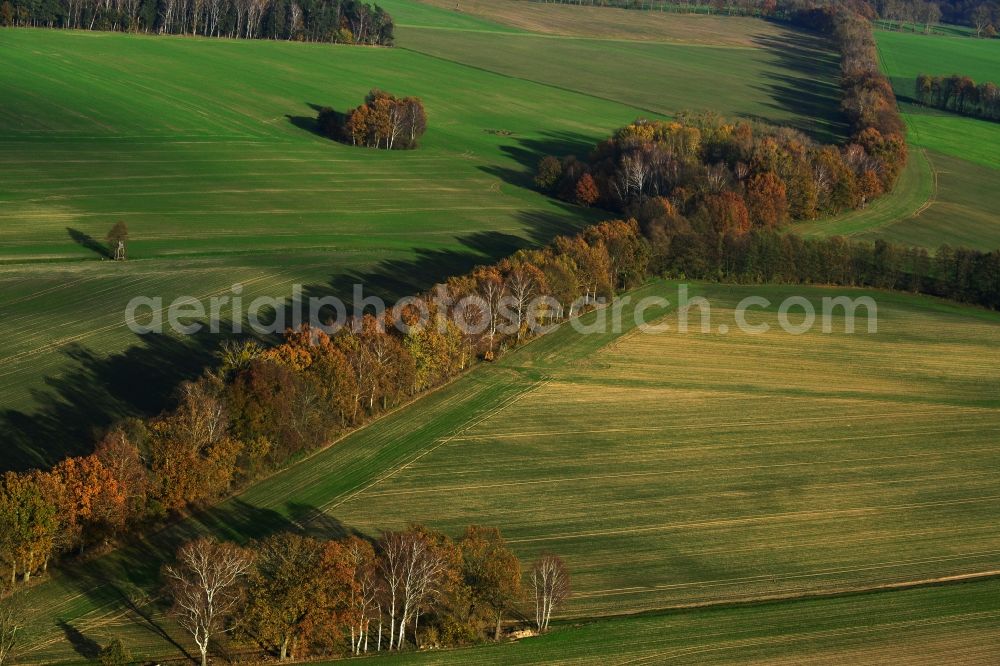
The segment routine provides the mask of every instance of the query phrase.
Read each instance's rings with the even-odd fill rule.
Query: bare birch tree
[[[178,552],[176,564],[164,568],[164,575],[174,604],[173,609],[180,625],[191,633],[200,652],[202,666],[207,666],[208,649],[212,637],[228,630],[224,622],[242,599],[240,580],[246,576],[252,562],[252,557],[247,551],[232,543],[221,543],[209,538],[201,538],[183,545]]]
[[[552,554],[544,554],[534,563],[530,579],[534,594],[536,622],[539,632],[547,632],[553,611],[561,605],[570,594],[570,586],[569,573],[562,559]]]

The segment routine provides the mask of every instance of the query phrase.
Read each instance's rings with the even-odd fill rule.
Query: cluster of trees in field
[[[564,561],[554,554],[543,554],[534,562],[524,587],[520,562],[496,528],[469,526],[458,540],[418,524],[404,530],[385,532],[374,542],[355,536],[337,540],[322,540],[289,532],[276,534],[244,546],[203,537],[182,545],[173,564],[164,567],[162,576],[178,622],[191,633],[205,666],[212,642],[225,632],[283,661],[287,659],[402,650],[411,645],[418,648],[464,645],[502,637],[503,623],[528,602],[535,608],[533,623],[538,632],[547,631],[552,615],[570,595],[570,576]]]
[[[921,74],[916,77],[915,88],[915,99],[921,104],[987,120],[1000,120],[1000,87],[991,82],[984,82],[977,85],[970,77],[955,74],[948,76],[933,76]]]
[[[675,210],[689,217],[711,216],[728,229],[745,233],[752,227],[777,228],[789,220],[812,219],[819,215],[861,207],[892,187],[905,159],[905,141],[897,134],[886,136],[873,128],[864,129],[845,147],[819,146],[797,131],[745,122],[730,123],[713,114],[681,114],[676,121],[638,121],[618,130],[612,138],[599,144],[586,161],[570,156],[559,159],[548,155],[539,164],[534,183],[542,190],[581,205],[597,205],[615,211],[626,211],[635,203],[650,197],[664,197]],[[726,214],[714,214],[722,208]]]
[[[841,53],[842,107],[852,126],[852,138],[845,146],[818,145],[797,131],[748,122],[728,122],[714,114],[679,114],[675,122],[639,120],[617,131],[614,136],[598,145],[587,159],[546,157],[540,161],[534,183],[543,190],[581,205],[597,205],[620,212],[648,197],[664,197],[677,212],[689,218],[710,218],[724,230],[744,234],[752,228],[777,228],[790,219],[799,220],[860,207],[892,188],[908,157],[903,124],[889,80],[879,71],[870,22],[859,14],[837,5],[801,10],[794,15],[797,23],[833,36]]]
[[[40,27],[196,35],[233,38],[293,40],[388,46],[393,43],[394,24],[391,16],[380,7],[357,0],[3,0],[0,4],[0,24],[8,26]]]
[[[417,97],[399,97],[377,89],[372,89],[367,95],[363,104],[342,114],[327,106],[318,112],[317,123],[320,133],[327,137],[344,143],[388,150],[415,148],[427,125],[426,113],[422,100]]]

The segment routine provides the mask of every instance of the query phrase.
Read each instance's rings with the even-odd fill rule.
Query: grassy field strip
[[[434,651],[383,658],[391,663],[422,664],[615,664],[694,663],[701,664],[748,663],[754,664],[903,663],[924,664],[989,662],[1000,646],[995,630],[1000,613],[996,606],[997,580],[878,593],[739,607],[704,609],[566,624],[547,636],[502,645],[460,650]]]
[[[881,197],[864,208],[844,213],[830,218],[794,223],[791,227],[794,232],[806,236],[824,236],[837,235],[852,237],[877,234],[889,226],[918,215],[932,203],[936,197],[935,178],[925,150],[911,150],[908,162],[892,192]]]
[[[546,382],[539,381],[509,398],[491,411],[479,417],[456,430],[454,435],[440,439],[433,445],[422,450],[407,462],[387,472],[364,486],[348,492],[344,497],[333,500],[318,508],[318,514],[321,516],[362,494],[368,493],[374,487],[381,484],[410,467],[429,454],[453,441],[466,431],[477,426],[484,421],[493,417],[524,398]]]

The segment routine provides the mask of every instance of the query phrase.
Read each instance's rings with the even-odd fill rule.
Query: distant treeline
[[[876,0],[873,4],[879,18],[897,23],[900,30],[907,24],[923,26],[924,31],[929,33],[940,22],[968,26],[974,29],[976,37],[994,37],[1000,17],[1000,3],[996,0],[958,0],[954,2],[943,1],[937,2],[925,0]]]
[[[646,11],[670,13],[718,14],[746,16],[773,16],[777,11],[778,0],[529,0],[546,4],[550,2],[561,4],[596,7],[607,7]]]
[[[1000,121],[1000,87],[991,82],[984,82],[977,85],[972,78],[955,74],[948,76],[933,76],[921,74],[916,77],[915,96],[917,103],[982,119]]]
[[[392,17],[380,7],[356,0],[98,0],[94,2],[79,0],[4,0],[0,5],[0,24],[12,26],[62,28],[151,33],[185,34],[232,38],[294,40],[373,45],[392,45],[394,27]]]

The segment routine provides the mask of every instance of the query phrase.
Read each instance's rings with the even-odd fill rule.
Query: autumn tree
[[[496,341],[501,315],[501,307],[503,299],[507,296],[507,283],[497,266],[479,266],[472,272],[471,278],[475,286],[475,293],[481,300],[484,310],[483,315],[486,321],[485,337],[487,341],[487,347],[485,356],[489,361],[494,358]]]
[[[96,446],[94,454],[116,486],[124,496],[124,526],[142,517],[145,512],[149,487],[149,477],[143,455],[125,427],[118,427],[107,433]],[[145,430],[144,424],[135,421],[133,430]]]
[[[254,563],[248,575],[248,600],[244,617],[246,626],[242,628],[269,649],[276,651],[280,660],[296,656],[296,648],[303,639],[308,628],[318,622],[315,617],[329,611],[331,587],[324,575],[324,543],[314,538],[284,532],[254,543],[251,548],[255,554]]]
[[[3,555],[11,567],[11,583],[20,575],[23,582],[28,582],[31,576],[40,567],[45,567],[56,544],[60,526],[57,504],[46,493],[48,479],[44,473],[37,471],[23,473],[5,472],[0,482],[0,523],[5,527],[0,534]]]
[[[716,195],[711,195],[705,198],[703,205],[704,214],[712,228],[719,234],[743,235],[749,231],[751,225],[749,213],[742,197],[735,192],[727,191]]]
[[[439,384],[465,367],[462,334],[455,322],[447,318],[439,325],[433,320],[425,323],[414,323],[409,326],[402,340],[402,344],[407,353],[412,357],[414,365],[413,376],[413,392],[419,392]]]
[[[469,526],[458,543],[462,556],[462,568],[463,576],[477,603],[489,609],[495,621],[493,639],[499,641],[504,614],[516,604],[521,595],[521,573],[519,560],[506,544],[498,529],[478,526]]]
[[[180,625],[191,634],[200,652],[201,666],[207,666],[207,656],[211,640],[216,636],[229,630],[226,624],[227,619],[240,605],[243,594],[243,584],[252,564],[252,557],[247,551],[234,544],[203,537],[185,544],[178,551],[175,564],[166,566],[163,571],[168,593],[173,602],[172,611]]]
[[[786,186],[775,173],[769,171],[753,176],[748,182],[746,188],[746,202],[751,221],[755,226],[767,228],[776,228],[783,224],[787,216]]]
[[[858,179],[858,192],[861,208],[865,207],[867,203],[879,196],[882,192],[882,184],[876,173],[869,169],[864,171]]]
[[[544,554],[534,563],[530,578],[534,596],[536,623],[539,632],[547,632],[553,611],[562,605],[570,594],[570,586],[569,573],[562,559],[552,554]]]
[[[591,303],[601,297],[609,297],[613,294],[615,278],[607,248],[604,243],[589,243],[581,236],[573,237],[557,237],[554,242],[555,250],[572,262],[574,269],[572,273],[577,279],[577,293],[581,293],[585,303]],[[571,304],[568,316],[573,317],[575,304]]]
[[[353,535],[342,544],[342,559],[346,566],[348,573],[347,579],[348,585],[344,614],[349,626],[351,652],[356,655],[368,652],[371,622],[378,613],[377,603],[378,585],[376,578],[376,558],[375,551],[371,543]]]
[[[557,158],[553,156],[545,156],[539,162],[534,179],[535,185],[541,190],[547,192],[552,191],[561,179],[563,170],[561,161]]]
[[[150,425],[150,463],[153,482],[152,493],[163,511],[177,511],[192,503],[218,496],[230,488],[235,472],[235,466],[241,447],[240,441],[230,437],[228,411],[222,395],[223,388],[216,377],[207,376],[195,382],[186,382],[179,388],[179,403],[174,411],[155,420]]]
[[[227,390],[226,398],[233,433],[238,440],[246,443],[246,458],[252,471],[260,466],[273,468],[296,453],[314,448],[323,442],[326,436],[332,414],[328,408],[329,401],[324,399],[321,382],[317,381],[314,374],[296,370],[295,366],[264,357],[252,362],[248,368],[237,375]]]
[[[92,455],[67,458],[54,467],[51,473],[61,490],[59,505],[67,547],[77,547],[81,553],[88,542],[99,536],[109,537],[115,535],[124,527],[127,517],[127,491],[109,469],[105,467],[98,455]]]
[[[575,201],[578,205],[585,206],[591,206],[597,202],[600,197],[600,193],[594,180],[590,173],[584,173],[577,181],[575,189]]]
[[[992,24],[992,11],[987,3],[982,3],[975,8],[972,13],[972,23],[976,31],[976,37],[982,37],[984,32]]]
[[[448,570],[449,560],[446,540],[437,535],[417,526],[401,532],[386,532],[379,543],[379,559],[378,568],[384,588],[382,594],[389,618],[389,649],[400,649],[405,641],[407,626],[411,623],[415,639],[419,626],[419,619],[428,602],[438,595]]]
[[[546,279],[544,274],[538,267],[526,260],[525,255],[521,254],[510,259],[502,261],[499,266],[499,270],[503,274],[505,283],[505,305],[503,314],[508,321],[504,328],[504,332],[514,332],[518,342],[523,337],[527,323],[528,310],[534,298],[542,293],[546,288]]]
[[[613,287],[626,289],[635,286],[641,282],[645,276],[650,256],[648,242],[642,237],[636,220],[634,218],[627,220],[612,220],[588,227],[582,235],[592,247],[603,246],[607,254]]]

